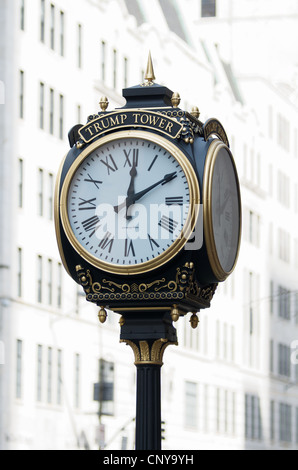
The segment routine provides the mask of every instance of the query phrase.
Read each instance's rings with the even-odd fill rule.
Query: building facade
[[[86,122],[88,115],[98,113],[100,96],[108,96],[110,109],[123,106],[122,89],[142,82],[150,49],[157,82],[181,94],[181,108],[191,111],[192,106],[199,106],[202,122],[212,116],[218,118],[227,132],[240,177],[243,209],[243,238],[237,267],[225,283],[219,286],[209,310],[200,312],[200,324],[196,330],[191,329],[188,315],[177,322],[179,345],[166,349],[162,371],[162,418],[165,423],[163,449],[297,449],[298,445],[298,344],[298,180],[297,103],[291,75],[279,74],[273,80],[271,64],[265,71],[252,62],[243,68],[241,51],[245,48],[245,28],[236,26],[245,22],[253,38],[264,13],[255,8],[245,10],[253,2],[153,0],[149,2],[133,0],[78,0],[70,3],[66,0],[0,0],[0,147],[0,449],[134,449],[135,370],[132,351],[119,341],[119,317],[110,311],[106,324],[99,325],[96,308],[86,302],[82,292],[64,271],[57,248],[53,217],[53,204],[55,179],[61,162],[69,147],[67,133],[73,125]],[[296,2],[287,2],[287,23],[294,24]]]

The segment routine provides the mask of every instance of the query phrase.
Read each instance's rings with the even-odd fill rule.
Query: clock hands
[[[150,186],[141,191],[134,193],[134,192],[131,187],[134,180],[135,175],[133,176],[134,173],[132,173],[133,167],[130,173],[132,178],[127,194],[127,197],[125,201],[121,204],[117,206],[114,206],[114,210],[117,214],[118,213],[125,207],[127,207],[127,209],[146,194],[157,186],[166,184],[171,181],[175,178],[177,177],[177,172],[169,173],[171,174],[166,174],[162,179]]]
[[[177,172],[173,172],[164,176],[162,179],[152,185],[141,191],[140,191],[132,196],[130,200],[126,201],[130,204],[127,205],[135,204],[134,203],[150,191],[159,185],[164,185],[169,182],[173,180],[177,176]]]
[[[136,167],[134,162],[132,169],[130,171],[131,180],[127,191],[127,199],[135,194],[134,183],[135,177],[137,176],[137,172]],[[132,217],[128,215],[128,210],[129,206],[127,204],[126,213],[126,218],[127,220],[132,218]]]

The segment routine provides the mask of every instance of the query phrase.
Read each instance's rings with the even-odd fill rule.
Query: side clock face
[[[196,175],[184,154],[171,142],[153,133],[141,131],[121,131],[104,137],[87,147],[74,162],[68,172],[61,191],[60,210],[62,224],[69,241],[77,252],[91,264],[110,273],[123,274],[137,274],[152,270],[167,262],[181,250],[192,233],[196,220],[199,202],[199,189]]]
[[[228,147],[222,141],[214,140],[209,147],[206,159],[206,163],[204,173],[204,229],[205,239],[209,261],[214,274],[217,280],[221,281],[225,280],[235,267],[238,255],[241,235],[241,202],[239,185],[237,173],[233,157]]]

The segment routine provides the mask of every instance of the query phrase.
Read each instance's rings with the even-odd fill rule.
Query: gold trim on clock
[[[97,268],[114,274],[133,275],[144,273],[155,269],[170,261],[184,246],[190,237],[194,229],[198,217],[200,200],[199,184],[194,170],[191,164],[185,155],[175,144],[161,136],[148,131],[130,130],[126,130],[113,133],[105,136],[97,140],[84,149],[71,166],[66,176],[62,187],[60,201],[60,214],[63,228],[69,241],[78,254],[89,263]],[[177,161],[183,170],[187,180],[190,195],[189,212],[185,223],[180,235],[168,249],[153,259],[145,262],[134,265],[119,266],[99,259],[88,252],[77,240],[73,232],[69,221],[67,208],[68,194],[71,182],[75,173],[84,160],[95,150],[99,147],[117,139],[126,139],[128,138],[138,138],[153,142],[167,150]]]
[[[203,226],[207,253],[211,268],[217,280],[221,282],[225,280],[233,271],[236,265],[239,254],[241,234],[242,217],[241,212],[241,201],[239,180],[235,163],[232,153],[225,143],[216,139],[211,143],[207,153],[203,181]],[[234,171],[236,184],[237,188],[239,209],[238,242],[236,253],[232,268],[228,271],[224,270],[220,262],[217,252],[214,236],[212,213],[212,180],[215,163],[219,152],[223,147],[228,153],[230,157]]]

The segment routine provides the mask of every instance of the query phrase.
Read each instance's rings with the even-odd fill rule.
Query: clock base
[[[209,307],[217,287],[217,284],[201,285],[196,279],[194,263],[188,262],[175,268],[163,276],[151,278],[146,283],[144,279],[137,281],[135,277],[133,281],[126,280],[122,283],[116,282],[104,275],[94,281],[90,270],[78,265],[76,267],[78,281],[84,289],[87,301],[95,303],[99,306],[107,308],[117,313],[122,314],[126,312],[149,312],[152,314],[158,310],[170,311],[174,308],[178,310],[182,316],[190,311],[195,312]]]

